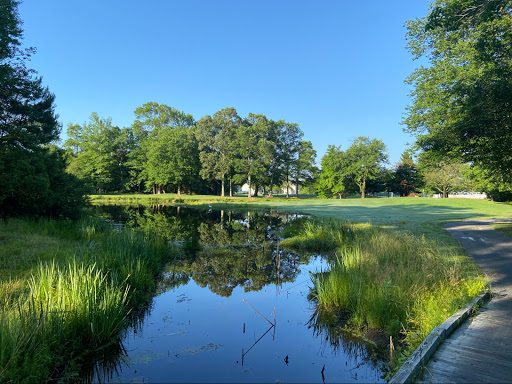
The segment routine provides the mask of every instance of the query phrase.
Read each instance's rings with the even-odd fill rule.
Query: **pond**
[[[304,219],[299,215],[266,211],[219,211],[167,206],[154,208],[146,207],[96,207],[98,215],[108,218],[118,225],[126,224],[156,231],[167,238],[171,245],[183,248],[183,256],[167,264],[159,282],[159,289],[149,308],[127,332],[123,342],[124,352],[113,369],[96,372],[95,381],[100,382],[306,382],[382,382],[386,365],[376,357],[374,345],[332,329],[316,316],[315,303],[308,300],[311,283],[310,273],[329,270],[328,257],[322,255],[300,254],[281,249],[278,242],[284,231],[291,231]]]

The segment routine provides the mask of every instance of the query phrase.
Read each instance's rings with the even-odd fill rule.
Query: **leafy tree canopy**
[[[426,151],[436,152],[465,163],[470,163],[486,170],[490,176],[507,183],[512,181],[512,66],[512,0],[434,0],[428,15],[421,19],[409,21],[407,25],[408,48],[415,58],[425,59],[428,64],[415,70],[406,81],[412,86],[412,105],[408,107],[404,122],[406,130],[416,135],[419,147]]]

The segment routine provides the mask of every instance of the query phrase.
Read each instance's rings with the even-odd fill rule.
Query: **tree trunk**
[[[178,196],[181,196],[181,184],[179,183],[178,182],[177,191]]]
[[[225,178],[223,175],[221,182],[221,197],[225,197]]]
[[[254,189],[254,195],[252,196],[257,197],[258,195],[258,190],[259,188],[257,184],[255,184]]]
[[[342,199],[342,193],[340,192],[338,192],[338,198],[341,199]]]
[[[231,177],[229,181],[230,197],[234,196],[233,195],[233,184],[231,179]]]
[[[296,198],[299,198],[299,184],[297,181],[296,186]]]
[[[248,175],[248,187],[249,185],[248,192],[248,198],[252,197],[251,196],[251,175]]]

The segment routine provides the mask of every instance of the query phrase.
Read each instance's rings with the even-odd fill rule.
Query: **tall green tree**
[[[266,139],[268,130],[270,126],[269,120],[264,115],[249,113],[243,124],[236,130],[236,140],[235,145],[237,149],[236,169],[239,176],[239,180],[246,180],[249,187],[248,197],[250,198],[253,185],[256,181],[255,191],[257,191],[257,182],[261,183],[264,179],[267,168],[271,162],[273,145],[270,141]]]
[[[54,110],[54,95],[42,84],[42,80],[35,72],[27,67],[27,63],[34,49],[21,49],[22,34],[21,23],[18,14],[18,0],[2,0],[0,4],[0,213],[3,217],[21,215],[61,217],[59,216],[77,216],[83,201],[83,189],[74,177],[65,173],[65,163],[62,158],[63,154],[52,146],[59,138],[60,128]]]
[[[215,113],[212,118],[210,115],[204,117],[197,122],[196,136],[200,153],[199,154],[202,167],[200,173],[201,177],[206,180],[215,180],[221,182],[221,196],[225,196],[225,182],[227,177],[229,177],[230,187],[230,196],[232,196],[232,181],[231,177],[234,166],[236,151],[235,144],[237,131],[242,124],[242,120],[238,115],[235,108],[225,108]]]
[[[456,190],[462,186],[465,181],[461,172],[462,168],[462,164],[455,162],[448,162],[440,161],[430,166],[423,172],[426,185],[433,188],[441,193],[443,198],[447,198],[449,193]]]
[[[337,196],[341,199],[347,186],[348,169],[349,169],[348,159],[340,146],[329,145],[327,151],[322,158],[321,163],[321,173],[317,183],[317,187],[320,197],[330,197]]]
[[[70,162],[68,170],[82,180],[97,193],[116,191],[123,191],[128,180],[128,168],[127,164],[129,155],[128,138],[129,133],[112,124],[111,118],[100,118],[97,113],[93,112],[90,117],[89,122],[82,125],[70,124],[68,128],[68,139],[64,145],[70,155]]]
[[[297,158],[294,164],[294,180],[296,185],[295,194],[298,199],[299,195],[299,187],[305,184],[312,184],[319,171],[315,165],[316,157],[316,150],[314,150],[311,141],[299,141],[297,148]]]
[[[180,196],[184,186],[190,191],[191,185],[195,182],[200,170],[199,154],[197,143],[195,137],[194,130],[186,127],[177,127],[173,128],[166,127],[157,129],[153,132],[152,139],[147,155],[146,169],[147,177],[147,185],[154,188],[157,192],[165,192],[168,187],[175,189]]]
[[[300,142],[303,136],[303,132],[300,129],[299,125],[295,123],[284,123],[283,132],[280,141],[282,150],[281,157],[283,164],[283,175],[286,186],[286,197],[289,197],[289,187],[292,182],[293,184],[294,166],[298,158]]]
[[[194,126],[194,120],[193,116],[168,105],[155,102],[147,102],[134,110],[135,118],[131,128],[131,135],[130,148],[127,165],[129,167],[130,179],[130,186],[140,191],[147,189],[152,189],[154,185],[145,185],[148,177],[146,170],[147,160],[147,154],[151,149],[152,142],[159,129],[169,128],[184,127],[190,128]]]
[[[382,164],[387,162],[388,157],[386,152],[386,148],[383,142],[377,139],[370,139],[367,137],[358,137],[347,150],[345,154],[348,160],[348,171],[359,188],[362,198],[366,198],[366,185],[369,180],[373,180],[377,178],[380,172]]]
[[[393,171],[390,188],[394,192],[398,192],[402,196],[406,196],[418,189],[421,185],[422,179],[412,157],[408,151],[405,151],[401,156],[400,160]]]
[[[490,176],[507,183],[512,181],[512,112],[512,2],[508,0],[434,0],[426,17],[408,22],[407,27],[408,48],[416,59],[422,59],[427,63],[414,71],[406,81],[412,86],[412,104],[408,107],[405,121],[406,130],[416,135],[419,147],[426,151],[437,152],[455,161],[477,165],[488,172]]]

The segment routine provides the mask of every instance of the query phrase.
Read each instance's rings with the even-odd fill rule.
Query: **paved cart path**
[[[508,383],[512,382],[512,239],[494,230],[489,224],[496,222],[512,221],[495,219],[451,223],[444,226],[454,237],[491,279],[493,294],[492,300],[486,303],[475,317],[469,319],[456,330],[439,348],[432,357],[424,372],[422,383],[438,383],[485,382]]]

